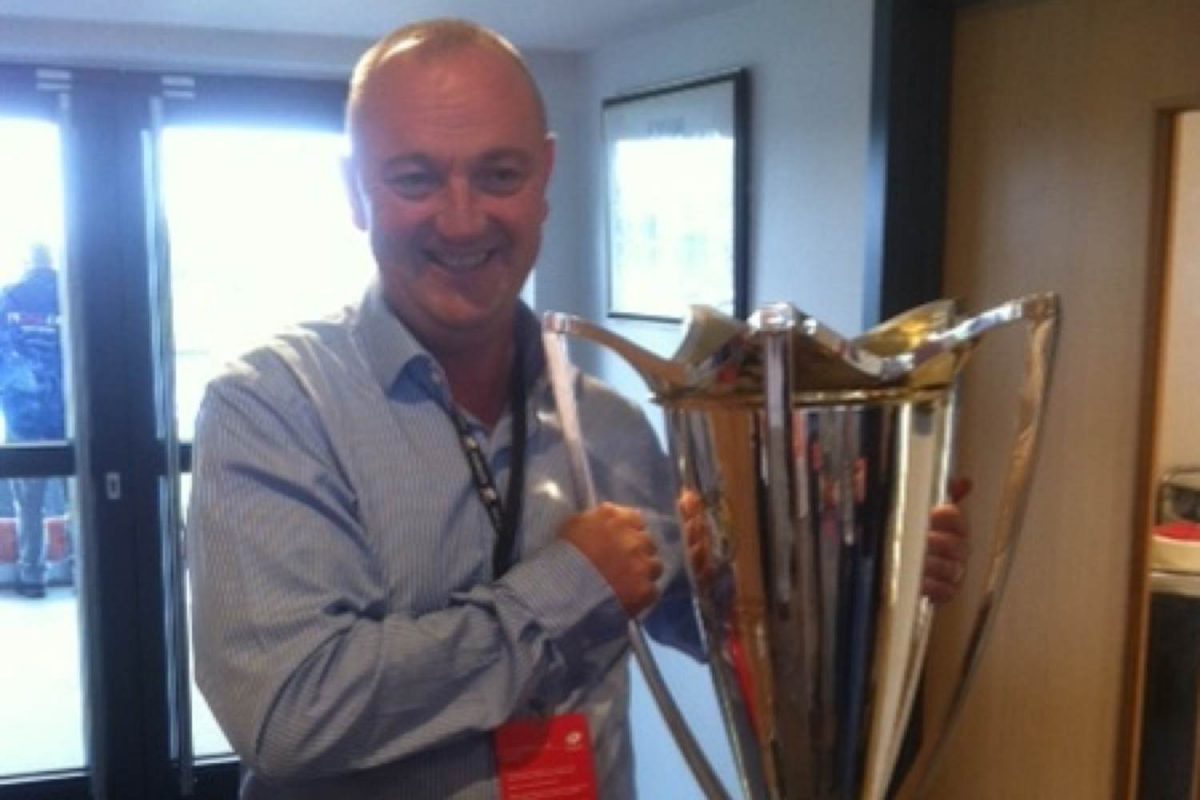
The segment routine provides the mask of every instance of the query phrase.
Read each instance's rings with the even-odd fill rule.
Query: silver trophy
[[[578,484],[594,500],[566,362],[565,336],[590,340],[617,352],[645,379],[665,413],[670,449],[682,485],[700,495],[712,571],[690,576],[709,664],[745,797],[778,800],[880,799],[901,785],[908,794],[927,776],[962,705],[1005,582],[1027,496],[1057,325],[1057,298],[1044,293],[1005,303],[974,317],[959,320],[950,301],[939,301],[911,310],[854,339],[845,338],[788,304],[765,305],[745,323],[704,307],[693,308],[682,345],[673,359],[663,359],[604,329],[567,314],[547,313],[543,327],[549,370]],[[1014,448],[991,541],[988,570],[962,658],[935,719],[925,715],[917,731],[909,720],[920,690],[933,611],[921,588],[930,512],[944,498],[953,452],[956,384],[960,371],[984,333],[1021,321],[1028,323],[1027,353]],[[663,715],[707,796],[727,796],[674,705],[636,623],[631,623],[630,643]],[[902,746],[915,752],[897,769]],[[973,547],[986,544],[975,530]]]

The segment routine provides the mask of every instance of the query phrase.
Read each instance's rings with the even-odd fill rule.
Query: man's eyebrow
[[[480,157],[479,161],[484,162],[491,162],[505,160],[515,160],[525,163],[529,163],[533,161],[533,156],[528,152],[522,149],[516,148],[500,148],[495,150],[487,151]]]
[[[404,154],[396,155],[386,159],[383,164],[384,168],[415,166],[427,167],[432,166],[433,162],[429,157],[419,154]]]
[[[494,150],[487,151],[475,159],[475,163],[494,163],[500,161],[516,161],[525,167],[534,161],[534,156],[525,150],[518,148],[499,148]],[[393,155],[383,162],[383,168],[418,167],[431,168],[436,166],[436,161],[431,157],[418,153]]]

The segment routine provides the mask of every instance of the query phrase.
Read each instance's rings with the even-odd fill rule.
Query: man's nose
[[[486,216],[480,207],[478,193],[467,178],[454,177],[448,182],[444,194],[444,201],[436,217],[438,233],[447,238],[464,238],[481,234],[486,226]]]

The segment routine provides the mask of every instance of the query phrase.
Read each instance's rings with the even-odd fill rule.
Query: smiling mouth
[[[493,248],[484,249],[458,253],[443,252],[429,252],[429,259],[440,267],[450,272],[459,273],[469,272],[485,265],[497,251]]]

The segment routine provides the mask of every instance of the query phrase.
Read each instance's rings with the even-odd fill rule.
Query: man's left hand
[[[966,571],[968,552],[968,531],[965,518],[958,504],[969,493],[971,485],[968,479],[959,478],[951,481],[949,489],[950,502],[935,507],[931,513],[922,589],[924,594],[935,604],[940,605],[950,601],[958,594]]]

